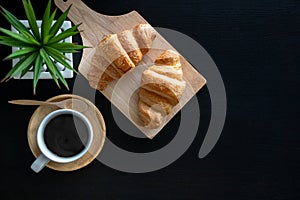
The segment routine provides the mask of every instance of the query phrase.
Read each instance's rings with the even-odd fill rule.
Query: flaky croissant
[[[169,114],[174,106],[179,103],[179,101],[186,87],[186,83],[183,79],[183,74],[181,66],[179,54],[171,50],[167,50],[160,55],[155,61],[155,65],[150,67],[142,73],[142,77],[140,90],[139,95],[139,99],[138,108],[139,116],[142,121],[147,128],[156,128],[160,126],[163,122],[164,117]]]
[[[89,82],[92,87],[100,90],[104,90],[109,82],[118,79],[127,72],[134,68],[141,62],[142,58],[149,50],[156,36],[155,31],[149,24],[139,24],[130,30],[126,30],[116,34],[110,34],[104,37],[100,42],[97,47],[97,51],[92,62],[91,68],[88,74],[88,78]]]

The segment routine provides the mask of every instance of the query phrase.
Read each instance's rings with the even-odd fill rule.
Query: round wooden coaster
[[[104,120],[102,115],[98,109],[93,103],[86,99],[82,97],[76,95],[68,94],[64,94],[66,95],[61,95],[53,97],[46,101],[52,101],[54,102],[64,100],[70,98],[74,98],[82,100],[88,104],[88,110],[84,111],[83,113],[90,121],[92,125],[93,129],[93,140],[91,146],[88,151],[84,156],[77,160],[69,163],[58,163],[51,161],[47,164],[49,168],[60,171],[71,171],[79,169],[87,165],[93,161],[98,155],[103,147],[106,135],[106,128]],[[28,142],[31,150],[35,157],[40,156],[40,151],[37,145],[36,136],[38,127],[45,116],[51,112],[58,109],[60,109],[55,106],[45,106],[39,106],[33,114],[30,120],[28,127]]]

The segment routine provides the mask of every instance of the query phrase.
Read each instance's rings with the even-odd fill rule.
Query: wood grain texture
[[[58,163],[51,161],[45,166],[58,171],[73,171],[81,168],[87,165],[93,161],[98,155],[103,147],[106,135],[106,128],[104,120],[100,112],[91,102],[84,98],[76,95],[59,95],[52,98],[46,101],[51,102],[56,102],[72,98],[81,100],[88,104],[88,109],[83,113],[90,121],[93,128],[93,140],[91,146],[88,151],[84,156],[79,159],[69,163]],[[55,110],[60,109],[56,106],[50,105],[42,106],[38,107],[31,117],[28,127],[27,134],[28,142],[31,150],[35,157],[40,156],[40,151],[37,142],[36,138],[37,132],[39,125],[45,116]]]
[[[167,117],[166,121],[159,127],[155,129],[149,129],[144,127],[137,113],[138,95],[137,91],[138,91],[140,84],[142,72],[153,64],[154,60],[165,50],[171,49],[176,50],[156,31],[157,36],[153,43],[152,48],[143,58],[142,62],[133,70],[123,76],[119,80],[111,82],[105,90],[101,91],[103,95],[107,98],[142,132],[149,138],[153,138],[192,97],[205,85],[206,81],[204,77],[192,67],[192,65],[181,56],[181,61],[184,75],[184,79],[187,83],[186,89],[179,103]],[[105,35],[119,32],[130,29],[139,24],[144,23],[148,23],[140,14],[135,11],[119,16],[107,16],[96,12],[87,7],[81,0],[69,0],[65,2],[62,0],[55,0],[56,5],[63,11],[72,5],[68,16],[74,24],[82,23],[79,29],[81,33],[83,44],[93,48],[84,49],[82,58],[79,67],[79,71],[85,78],[93,64],[93,59],[97,53],[97,45]]]

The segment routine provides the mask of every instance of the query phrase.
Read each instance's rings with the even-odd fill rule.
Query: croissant
[[[97,47],[97,51],[92,62],[91,68],[88,73],[88,79],[91,86],[99,90],[103,90],[107,87],[108,83],[114,80],[118,79],[126,73],[134,68],[141,62],[142,58],[149,50],[156,36],[155,31],[149,24],[139,24],[132,29],[123,31],[117,34],[110,34],[104,37],[100,42]]]
[[[143,122],[145,127],[150,128],[156,128],[160,126],[163,122],[164,117],[169,114],[174,106],[178,104],[181,97],[186,87],[186,83],[183,79],[183,74],[181,66],[179,54],[171,50],[167,50],[160,55],[155,61],[155,65],[150,67],[143,72],[139,94],[138,113],[140,118]]]

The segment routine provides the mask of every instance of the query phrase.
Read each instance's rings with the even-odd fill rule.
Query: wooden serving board
[[[143,71],[153,64],[154,60],[165,50],[170,49],[176,50],[157,32],[156,37],[152,45],[152,49],[144,56],[142,62],[133,70],[123,76],[118,80],[110,83],[106,89],[100,92],[107,98],[142,132],[149,138],[153,138],[192,97],[205,85],[206,81],[202,75],[192,67],[192,65],[181,56],[181,60],[184,77],[184,79],[187,83],[187,86],[179,104],[173,108],[172,112],[168,115],[164,123],[158,129],[149,129],[144,127],[137,113],[138,91]],[[109,16],[98,13],[89,8],[80,0],[55,0],[57,7],[63,11],[64,11],[72,4],[68,17],[75,24],[83,23],[79,28],[82,39],[84,45],[92,47],[83,50],[83,55],[79,67],[79,72],[86,77],[92,62],[92,59],[96,51],[97,45],[105,35],[119,32],[130,29],[139,24],[144,23],[148,23],[140,14],[135,11],[119,16]]]

